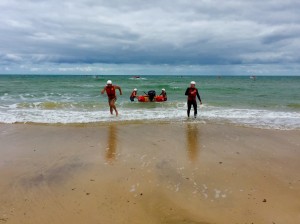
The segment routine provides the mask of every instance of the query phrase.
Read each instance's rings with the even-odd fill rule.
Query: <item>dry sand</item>
[[[91,224],[110,223],[161,223],[242,224],[300,224],[300,131],[265,130],[225,125],[185,123],[180,124],[129,124],[115,123],[103,125],[59,125],[55,126],[22,124],[0,125],[0,224],[36,224],[87,223]]]

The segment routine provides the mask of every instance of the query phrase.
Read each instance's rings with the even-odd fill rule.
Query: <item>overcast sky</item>
[[[0,74],[22,73],[45,74],[126,74],[215,75],[300,75],[300,0],[220,0],[216,1],[204,0],[143,0],[12,0],[0,0]]]

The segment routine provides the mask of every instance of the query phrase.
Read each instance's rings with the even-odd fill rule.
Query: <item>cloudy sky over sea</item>
[[[226,0],[154,0],[150,1],[140,0],[33,0],[0,0],[0,74],[123,74],[135,74],[219,75],[300,75],[300,0]]]

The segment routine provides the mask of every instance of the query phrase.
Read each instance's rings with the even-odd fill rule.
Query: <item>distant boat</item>
[[[131,78],[138,79],[141,77],[139,76],[134,76]]]
[[[146,78],[142,78],[141,76],[136,75],[131,77],[128,79],[135,80],[146,80]]]
[[[250,76],[250,79],[256,80],[256,76],[255,75],[251,75],[253,76]]]

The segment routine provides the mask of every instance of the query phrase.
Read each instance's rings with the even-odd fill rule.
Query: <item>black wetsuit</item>
[[[196,97],[198,98],[200,102],[202,102],[197,88],[192,88],[190,87],[186,89],[185,95],[189,96],[188,97],[187,102],[188,109],[187,110],[187,115],[189,118],[190,114],[191,107],[193,104],[194,113],[194,117],[198,116],[197,115],[197,104]]]
[[[133,91],[131,94],[130,99],[132,103],[134,101],[134,97],[135,99],[137,97],[136,92],[137,91]],[[134,93],[135,93],[135,94],[134,95]]]

